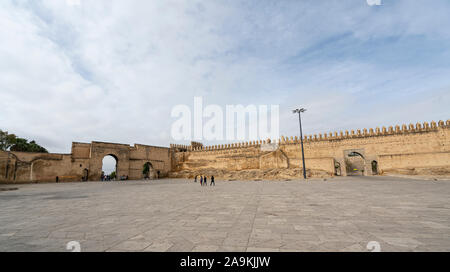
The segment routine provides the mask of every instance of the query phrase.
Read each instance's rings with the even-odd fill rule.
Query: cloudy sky
[[[280,104],[281,135],[297,135],[298,123],[291,110],[299,105],[309,109],[304,118],[304,129],[307,134],[450,118],[450,0],[415,1],[407,0],[383,0],[380,6],[369,6],[365,0],[244,1],[94,0],[1,0],[0,7],[0,128],[38,142],[52,152],[70,152],[71,141],[89,142],[93,140],[133,144],[138,143],[167,146],[172,142],[170,131],[174,119],[170,114],[173,107],[179,104],[193,105],[193,96],[203,96],[204,104]]]

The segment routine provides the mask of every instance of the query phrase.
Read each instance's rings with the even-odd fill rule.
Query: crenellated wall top
[[[342,131],[339,132],[309,135],[304,137],[304,142],[310,142],[327,141],[359,138],[372,137],[376,137],[394,135],[401,135],[436,131],[439,129],[450,129],[450,120],[444,121],[441,120],[437,122],[433,121],[429,123],[428,122],[412,124],[405,124],[385,127],[387,126],[366,129],[368,128]],[[192,145],[183,145],[171,144],[170,147],[176,151],[183,152],[191,151],[193,152],[212,151],[232,149],[255,147],[260,147],[260,146],[273,143],[269,138],[268,140],[263,140],[226,144],[208,146],[204,146],[200,143],[196,142]],[[300,142],[299,136],[291,137],[287,137],[283,136],[275,142],[281,144],[295,144]]]

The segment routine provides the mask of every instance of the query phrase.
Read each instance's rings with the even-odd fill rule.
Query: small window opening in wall
[[[80,169],[82,166],[82,164],[80,164]]]

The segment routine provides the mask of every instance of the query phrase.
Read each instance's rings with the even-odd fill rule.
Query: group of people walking
[[[197,178],[199,177],[201,186],[208,186],[208,177],[203,175],[199,175],[201,176],[195,176],[195,180],[193,181],[197,182]],[[215,186],[215,183],[214,176],[211,176],[210,181],[210,186]]]
[[[111,175],[105,175],[103,172],[101,175],[101,181],[111,181],[115,180],[115,178],[110,176]]]

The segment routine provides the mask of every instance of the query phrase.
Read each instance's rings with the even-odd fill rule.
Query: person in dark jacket
[[[213,183],[215,187],[215,183],[214,176],[211,176],[211,181],[210,186],[213,186]]]

